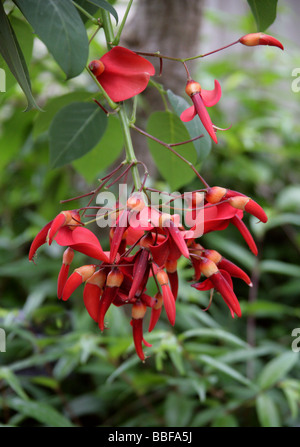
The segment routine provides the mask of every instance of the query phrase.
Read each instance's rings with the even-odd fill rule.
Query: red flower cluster
[[[163,308],[171,325],[175,325],[178,287],[177,261],[182,256],[190,260],[194,272],[193,279],[197,282],[191,285],[199,291],[214,289],[221,294],[232,315],[241,316],[241,309],[233,288],[232,278],[240,278],[251,287],[251,282],[247,274],[234,264],[213,250],[207,250],[197,242],[198,234],[197,224],[188,230],[178,224],[178,215],[165,214],[144,203],[141,195],[137,194],[128,199],[126,208],[119,211],[115,226],[110,230],[110,252],[104,252],[98,239],[92,232],[83,226],[80,215],[76,210],[61,212],[38,233],[30,248],[29,259],[33,260],[37,249],[47,242],[51,244],[53,240],[65,248],[62,265],[58,276],[57,293],[59,299],[66,301],[79,286],[84,283],[83,300],[88,313],[98,325],[102,332],[105,328],[105,320],[106,314],[111,305],[118,306],[130,305],[132,309],[131,323],[135,348],[140,359],[144,361],[143,345],[150,346],[144,339],[143,326],[148,308],[150,312],[148,331],[151,332],[155,327]],[[251,199],[237,192],[218,187],[214,187],[206,189],[204,208],[204,233],[225,229],[231,222],[239,229],[255,255],[257,251],[253,238],[242,220],[244,210],[266,223],[267,217],[261,207]],[[93,259],[93,263],[76,268],[69,276],[69,269],[76,251],[83,253]],[[147,282],[152,276],[155,280],[158,289],[154,296],[147,295]],[[191,204],[197,203],[197,191],[191,194]],[[205,279],[200,282],[202,275]]]
[[[254,255],[258,255],[254,239],[243,221],[244,212],[250,213],[262,222],[267,222],[267,217],[263,209],[250,198],[236,191],[215,186],[204,189],[204,202],[197,191],[190,193],[188,200],[189,209],[185,213],[186,228],[181,224],[179,215],[163,213],[150,204],[146,204],[141,193],[135,193],[127,201],[126,207],[120,207],[116,212],[116,224],[110,228],[109,251],[103,250],[97,236],[85,227],[79,210],[62,211],[38,233],[30,248],[28,260],[33,260],[37,249],[45,243],[50,244],[54,241],[65,248],[57,284],[57,297],[65,302],[80,285],[84,283],[83,300],[90,317],[98,324],[100,330],[104,332],[106,314],[111,306],[131,306],[131,323],[135,348],[140,360],[145,361],[143,346],[152,346],[144,340],[144,322],[149,309],[148,333],[154,329],[160,317],[163,307],[171,326],[176,322],[176,302],[179,289],[177,263],[182,256],[188,259],[193,270],[193,287],[200,291],[214,290],[222,296],[232,316],[241,316],[241,308],[233,289],[233,278],[239,278],[249,286],[253,285],[249,277],[243,270],[216,251],[203,247],[199,242],[199,238],[206,233],[225,230],[231,223],[238,229]],[[90,62],[89,68],[110,98],[117,103],[140,93],[146,88],[150,78],[155,72],[151,63],[128,49],[117,46],[108,52],[101,59]],[[216,130],[206,109],[218,103],[222,94],[219,82],[215,80],[215,88],[210,91],[202,89],[199,83],[192,80],[186,67],[188,77],[186,91],[194,104],[181,114],[181,120],[186,122],[198,115],[211,138],[217,143]],[[261,33],[247,35],[215,52],[237,43],[249,46],[272,45],[283,49],[282,44],[274,38]],[[92,263],[76,268],[69,276],[69,270],[76,251],[92,258]],[[152,297],[146,292],[150,277],[154,279],[157,289]],[[116,170],[104,178],[109,180]],[[198,175],[204,185],[208,184]]]

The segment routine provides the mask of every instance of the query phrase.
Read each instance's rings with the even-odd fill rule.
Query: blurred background
[[[39,249],[36,265],[28,262],[28,251],[32,240],[40,229],[63,209],[59,201],[90,191],[122,153],[122,137],[114,119],[99,145],[84,157],[64,167],[51,169],[49,162],[49,126],[59,109],[73,101],[91,100],[95,90],[86,72],[68,81],[47,50],[18,11],[14,11],[11,18],[28,65],[34,95],[43,112],[35,110],[24,113],[26,104],[23,93],[10,73],[6,73],[6,92],[0,92],[0,299],[0,326],[5,332],[5,352],[0,352],[0,421],[2,425],[21,426],[133,426],[182,427],[295,426],[299,426],[300,378],[300,285],[300,141],[299,106],[300,102],[299,1],[278,1],[277,18],[266,32],[278,38],[286,48],[283,52],[277,48],[236,46],[189,64],[193,76],[205,89],[212,89],[214,78],[222,84],[222,99],[210,112],[213,122],[224,129],[232,124],[231,130],[218,133],[219,142],[201,162],[200,171],[209,184],[231,188],[250,196],[263,206],[269,217],[268,224],[257,223],[257,219],[245,218],[259,248],[258,258],[252,255],[235,227],[207,235],[201,241],[205,247],[217,250],[244,269],[252,277],[252,289],[237,279],[233,284],[242,309],[242,319],[232,319],[225,304],[216,294],[209,311],[203,312],[209,301],[209,294],[191,289],[191,270],[183,260],[180,266],[180,288],[175,326],[171,328],[164,314],[154,332],[145,337],[153,346],[145,350],[150,357],[142,364],[134,352],[129,315],[120,308],[110,309],[107,318],[109,329],[102,334],[86,312],[82,299],[82,289],[78,289],[67,303],[58,302],[56,295],[56,282],[61,263],[62,249],[55,244]],[[134,3],[120,44],[136,50],[160,51],[171,56],[186,57],[214,50],[258,29],[246,1],[229,0],[151,1],[141,0]],[[183,97],[186,78],[181,66],[165,63],[162,77],[154,80]],[[149,165],[153,186],[163,190],[171,189],[157,170],[143,138],[135,142],[141,158]],[[150,113],[163,107],[155,90],[150,85],[139,108],[141,128],[146,124]],[[100,57],[106,50],[101,30],[91,44],[89,60]],[[201,188],[194,178],[180,188],[182,192]],[[127,2],[118,0],[114,5],[121,18]],[[78,255],[74,268],[86,262],[84,255]],[[87,21],[86,27],[91,37],[93,25]],[[104,157],[101,153],[102,147],[107,149]]]

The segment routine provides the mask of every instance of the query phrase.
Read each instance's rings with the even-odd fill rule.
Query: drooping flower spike
[[[150,77],[155,74],[155,70],[153,66],[149,61],[128,49],[120,46],[116,46],[106,53],[98,60],[94,60],[89,64],[89,68],[108,95],[114,102],[120,102],[135,96],[145,90],[148,84]]]
[[[222,94],[221,87],[218,81],[215,79],[215,88],[212,90],[206,90],[202,89],[200,84],[193,80],[188,80],[185,91],[191,99],[194,105],[183,111],[180,117],[183,122],[187,122],[192,120],[196,115],[198,115],[203,125],[214,142],[217,143],[217,139],[213,124],[209,115],[205,107],[211,107],[218,103],[220,99]]]

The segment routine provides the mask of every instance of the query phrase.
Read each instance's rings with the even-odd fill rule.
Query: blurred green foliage
[[[204,83],[218,77],[223,89],[222,101],[211,112],[213,121],[222,127],[232,124],[232,129],[218,134],[219,143],[202,163],[201,170],[209,184],[223,186],[246,193],[265,207],[270,221],[264,225],[251,218],[248,223],[259,246],[259,257],[255,260],[234,228],[205,236],[203,243],[207,248],[216,249],[246,270],[252,277],[254,288],[250,288],[235,280],[235,290],[241,304],[243,317],[233,321],[226,306],[217,294],[208,312],[202,312],[210,300],[207,292],[200,293],[190,287],[191,273],[184,260],[180,266],[180,289],[175,327],[171,329],[164,315],[154,332],[144,337],[153,347],[145,349],[149,357],[143,365],[134,352],[129,316],[120,308],[109,309],[108,328],[102,335],[85,310],[79,288],[68,302],[62,303],[56,299],[56,281],[61,262],[62,250],[56,245],[40,248],[35,265],[28,262],[28,251],[31,241],[40,228],[63,209],[60,200],[75,196],[97,185],[97,179],[121,152],[122,140],[115,121],[109,124],[108,132],[97,148],[72,164],[50,170],[48,130],[56,113],[71,102],[89,100],[94,94],[86,73],[66,83],[64,75],[35,36],[32,53],[32,35],[20,26],[34,95],[44,112],[34,110],[24,113],[24,94],[9,77],[6,93],[0,93],[0,198],[1,233],[0,238],[0,327],[6,331],[6,352],[0,352],[0,422],[5,426],[147,426],[178,427],[297,426],[300,422],[300,353],[292,351],[293,329],[299,327],[300,309],[300,232],[300,156],[299,121],[298,114],[300,95],[291,91],[292,69],[300,64],[293,42],[286,42],[287,51],[283,53],[268,48],[221,53],[199,65],[196,77]],[[249,12],[238,25],[234,17],[228,18],[227,27],[243,34],[253,31],[253,19]],[[91,46],[89,60],[105,52],[96,39]],[[206,19],[218,24],[221,15],[209,13]],[[74,268],[84,263],[85,257],[77,253]],[[187,189],[198,189],[199,185],[194,179]],[[169,188],[163,179],[157,179],[159,187]],[[14,20],[23,21],[16,10]],[[92,33],[90,21],[85,26]],[[107,155],[100,153],[108,146]]]

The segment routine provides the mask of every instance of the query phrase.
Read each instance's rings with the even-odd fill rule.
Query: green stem
[[[137,166],[137,161],[134,150],[131,137],[130,130],[130,123],[125,111],[124,106],[120,104],[120,108],[117,112],[119,117],[120,122],[124,138],[125,151],[126,155],[126,159],[127,163],[132,165],[131,168],[132,176],[133,180],[136,190],[140,190],[142,185]],[[112,44],[114,40],[114,36],[112,24],[110,15],[107,11],[103,10],[102,13],[103,26],[105,34],[108,49],[112,49]]]
[[[112,44],[114,40],[114,36],[113,27],[111,21],[110,13],[107,11],[106,10],[102,10],[102,17],[103,25],[106,41],[107,46],[108,50],[112,49]]]
[[[72,0],[73,5],[83,14],[90,20],[95,24],[99,26],[99,23],[97,19],[95,18],[90,14],[83,8],[74,1]]]
[[[137,166],[137,161],[134,150],[131,137],[130,130],[130,124],[127,116],[125,112],[124,107],[121,107],[118,113],[123,133],[126,156],[127,163],[131,163],[132,165],[131,170],[134,183],[136,190],[139,190],[141,186],[141,182]]]
[[[113,41],[113,45],[118,45],[120,41],[121,34],[122,32],[127,19],[127,17],[131,8],[133,1],[134,0],[129,0],[128,4],[127,5],[126,10],[121,23],[118,30],[116,35]]]

